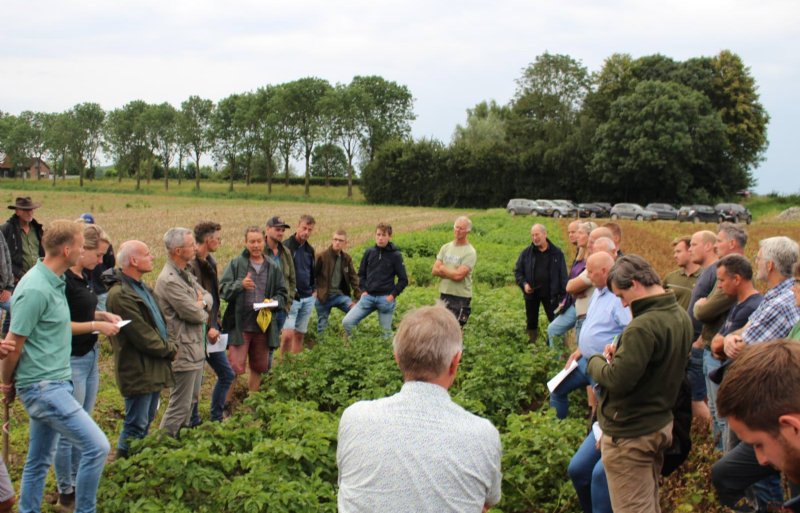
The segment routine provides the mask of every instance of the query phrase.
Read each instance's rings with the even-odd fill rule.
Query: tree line
[[[768,115],[759,101],[755,80],[738,55],[726,50],[713,57],[699,57],[680,62],[659,54],[634,59],[625,53],[608,56],[600,70],[591,74],[579,61],[567,55],[545,53],[521,71],[514,97],[505,106],[487,100],[468,110],[466,124],[457,126],[449,145],[432,139],[391,141],[384,145],[362,171],[362,189],[369,202],[466,207],[502,206],[512,197],[568,198],[580,201],[707,202],[732,196],[754,184],[753,172],[766,151]]]
[[[387,140],[409,138],[410,122],[414,119],[413,98],[407,87],[377,76],[355,76],[350,83],[333,85],[320,78],[308,77],[276,85],[268,85],[251,92],[233,94],[216,102],[196,96],[188,97],[178,108],[168,103],[150,104],[140,99],[106,113],[98,103],[85,102],[59,114],[27,111],[15,116],[0,112],[0,149],[19,171],[29,159],[50,160],[63,177],[68,167],[77,171],[82,187],[86,176],[93,177],[100,149],[114,159],[119,180],[125,175],[135,178],[137,190],[143,178],[149,182],[157,166],[163,170],[165,188],[169,189],[170,167],[176,164],[180,181],[186,162],[193,163],[195,186],[199,191],[201,178],[200,159],[209,154],[227,171],[231,191],[236,178],[243,179],[249,185],[258,165],[265,167],[268,193],[281,165],[288,186],[291,160],[297,157],[305,162],[305,195],[309,194],[310,175],[347,176],[350,198],[357,160],[370,161]]]

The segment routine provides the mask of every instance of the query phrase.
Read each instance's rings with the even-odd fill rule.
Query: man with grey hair
[[[530,343],[534,343],[538,337],[539,307],[543,306],[548,321],[552,322],[555,317],[555,308],[559,304],[566,294],[566,287],[568,276],[565,259],[562,251],[547,238],[547,230],[542,224],[534,224],[531,229],[531,244],[521,252],[517,260],[514,271],[516,283],[522,290],[524,297],[527,322],[527,331]]]
[[[587,372],[599,386],[598,420],[603,432],[601,439],[602,461],[606,471],[613,510],[617,513],[636,512],[659,512],[658,483],[665,451],[672,443],[673,408],[682,382],[693,337],[691,323],[687,314],[678,304],[673,293],[663,290],[658,275],[650,264],[637,255],[626,255],[617,260],[608,277],[608,282],[612,290],[621,300],[623,306],[630,306],[633,318],[615,343],[607,345],[602,354],[595,354],[588,361]]]
[[[171,388],[169,403],[161,422],[160,427],[173,437],[177,437],[181,428],[189,425],[193,404],[198,401],[205,359],[204,341],[205,337],[205,329],[213,303],[213,296],[201,287],[194,276],[187,269],[189,262],[196,256],[196,244],[191,230],[184,228],[172,228],[166,232],[163,239],[168,254],[168,258],[156,282],[155,293],[166,323],[169,338],[177,343],[178,351],[172,366],[175,378],[175,385]]]
[[[480,512],[499,502],[501,493],[501,446],[498,431],[489,421],[469,413],[451,400],[448,390],[455,380],[462,353],[462,333],[454,316],[441,305],[423,307],[408,313],[401,322],[393,342],[394,356],[404,378],[403,388],[395,395],[377,400],[356,402],[345,410],[339,425],[337,456],[339,475],[338,509],[344,512],[380,511],[384,513],[413,511],[420,512]]]
[[[152,291],[142,280],[143,275],[152,271],[154,258],[146,244],[137,240],[128,240],[120,246],[117,255],[118,268],[109,269],[102,276],[109,289],[107,304],[108,311],[132,322],[110,338],[114,356],[116,380],[125,405],[123,426],[117,444],[117,459],[128,457],[129,439],[139,439],[145,437],[156,414],[162,389],[174,385],[172,361],[178,349],[177,342],[169,337],[164,316]]]
[[[477,254],[474,248],[468,241],[468,236],[472,228],[472,224],[469,218],[462,216],[457,218],[454,224],[454,240],[443,245],[439,251],[432,269],[432,275],[442,278],[439,287],[440,297],[449,311],[455,315],[462,329],[467,322],[471,312],[470,306],[472,295],[472,273],[477,261]]]

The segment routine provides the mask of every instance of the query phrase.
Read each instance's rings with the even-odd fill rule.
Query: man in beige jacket
[[[196,255],[196,245],[192,232],[185,228],[171,228],[164,236],[164,242],[169,256],[156,282],[155,295],[166,322],[169,338],[179,346],[172,368],[174,373],[175,385],[171,390],[168,407],[159,426],[172,436],[177,437],[181,427],[189,425],[192,407],[198,400],[205,359],[205,342],[206,326],[213,301],[211,294],[202,288],[192,274],[186,270],[189,262]]]

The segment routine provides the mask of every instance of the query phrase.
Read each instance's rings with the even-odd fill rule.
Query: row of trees
[[[305,164],[305,194],[309,195],[309,179],[313,169],[325,177],[348,174],[348,196],[352,196],[352,182],[356,163],[371,161],[382,144],[389,140],[408,137],[413,118],[413,98],[407,87],[377,76],[357,76],[348,84],[333,85],[322,79],[309,77],[277,85],[269,85],[252,92],[232,94],[216,103],[193,95],[177,108],[168,103],[152,104],[136,100],[107,113],[97,103],[82,103],[63,113],[24,112],[17,116],[0,114],[0,148],[18,167],[30,158],[51,160],[65,174],[68,160],[76,167],[82,187],[88,170],[91,177],[101,150],[114,159],[120,181],[125,174],[135,177],[137,190],[143,177],[149,181],[157,164],[164,169],[165,188],[169,187],[169,167],[177,163],[179,181],[186,159],[194,162],[196,189],[200,188],[200,159],[208,153],[228,170],[231,191],[236,177],[242,177],[249,186],[257,162],[265,163],[268,191],[281,164],[288,184],[291,159],[302,159]]]
[[[468,111],[466,124],[457,127],[449,145],[430,140],[396,142],[385,146],[362,173],[364,194],[369,201],[421,205],[489,207],[503,205],[511,197],[568,197],[574,200],[700,202],[729,197],[754,183],[753,173],[767,148],[766,126],[770,118],[759,101],[755,81],[737,54],[725,50],[713,57],[701,57],[679,62],[659,54],[635,59],[628,54],[615,54],[606,59],[601,70],[591,73],[571,56],[545,53],[524,69],[514,97],[506,106],[484,101]]]

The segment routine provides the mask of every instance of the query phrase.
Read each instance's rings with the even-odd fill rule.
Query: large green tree
[[[211,131],[211,120],[214,110],[214,104],[211,100],[201,98],[197,96],[191,96],[181,104],[181,111],[180,122],[178,126],[180,139],[191,148],[194,157],[195,169],[195,189],[200,191],[200,160],[203,154],[213,146],[213,137]]]
[[[385,79],[379,76],[357,76],[352,79],[350,86],[358,97],[359,122],[362,127],[362,143],[368,162],[373,159],[379,147],[389,140],[406,138],[410,133],[410,124],[416,117],[413,111],[413,96],[407,87]]]
[[[177,151],[178,137],[178,111],[170,104],[165,102],[157,105],[150,105],[144,114],[145,122],[150,128],[148,132],[150,143],[156,157],[160,162],[164,170],[164,180],[165,190],[169,190],[169,169],[174,156]]]
[[[214,153],[218,161],[227,163],[230,171],[229,180],[229,191],[234,191],[234,182],[237,171],[238,157],[242,150],[246,131],[241,123],[241,114],[236,111],[241,107],[240,95],[234,94],[219,101],[211,118],[211,127],[215,142]]]
[[[69,144],[70,152],[78,167],[81,188],[83,186],[87,163],[92,177],[94,172],[94,163],[103,140],[103,128],[106,116],[105,112],[98,103],[85,102],[74,106],[68,114],[72,119],[70,129]]]
[[[326,186],[330,186],[330,178],[335,177],[337,178],[346,176],[348,168],[348,162],[344,150],[331,142],[315,146],[312,156],[311,170],[312,176],[319,177],[324,177]]]
[[[148,108],[148,104],[141,100],[134,100],[120,108],[110,111],[107,117],[104,132],[104,144],[108,152],[115,157],[118,169],[118,178],[121,182],[124,169],[129,176],[136,176],[136,189],[139,190],[142,176],[142,170],[147,166],[147,162],[152,159],[152,154],[148,139],[148,129],[145,118],[145,113]]]

